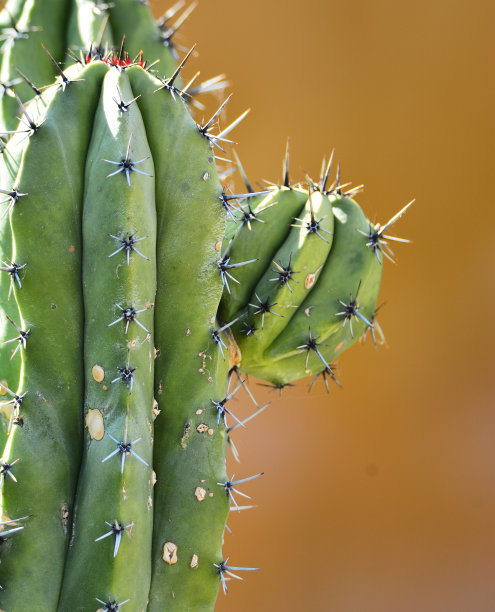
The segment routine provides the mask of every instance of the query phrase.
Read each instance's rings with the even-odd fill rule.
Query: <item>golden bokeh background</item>
[[[339,377],[345,388],[326,394],[320,381],[309,395],[307,379],[280,396],[250,381],[259,401],[273,401],[268,409],[235,438],[243,462],[236,466],[230,457],[228,471],[242,477],[264,470],[264,477],[243,486],[258,508],[230,518],[224,549],[232,565],[261,567],[261,572],[246,574],[244,583],[231,583],[227,598],[220,594],[217,611],[408,612],[487,612],[495,610],[495,530],[494,289],[495,200],[494,196],[495,110],[494,38],[495,4],[486,0],[304,0],[202,0],[180,35],[185,47],[196,41],[199,55],[187,65],[186,77],[200,69],[204,79],[225,71],[232,83],[228,117],[232,120],[248,106],[254,110],[236,131],[237,149],[252,180],[280,180],[285,139],[290,136],[293,179],[318,175],[322,157],[335,148],[345,180],[366,186],[357,199],[369,216],[383,223],[413,197],[418,201],[394,228],[393,234],[413,239],[414,245],[397,245],[398,267],[386,261],[380,301],[387,301],[378,318],[390,345],[376,350],[370,342],[356,346],[339,359]],[[251,408],[244,398],[236,406],[237,413],[246,415]],[[156,15],[168,4],[154,0]]]

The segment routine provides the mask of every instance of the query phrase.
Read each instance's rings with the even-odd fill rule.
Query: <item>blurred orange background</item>
[[[338,362],[343,391],[334,386],[328,396],[320,380],[309,395],[307,379],[283,393],[282,398],[251,381],[250,386],[260,402],[271,401],[270,407],[235,438],[243,462],[237,466],[230,456],[228,470],[241,478],[265,470],[264,476],[243,486],[258,508],[231,517],[223,551],[233,565],[261,567],[261,571],[245,575],[245,583],[231,582],[227,597],[219,596],[217,611],[412,612],[486,612],[495,610],[495,430],[493,352],[495,198],[494,194],[495,110],[494,43],[495,3],[482,0],[352,0],[249,0],[203,0],[182,30],[179,41],[187,47],[196,41],[199,57],[188,63],[185,79],[199,69],[205,79],[225,71],[232,83],[228,115],[232,120],[248,106],[254,110],[236,131],[237,149],[251,180],[280,180],[285,139],[290,135],[292,179],[318,175],[322,158],[334,148],[341,163],[344,182],[365,183],[365,192],[356,197],[369,217],[383,223],[414,197],[416,202],[391,233],[414,240],[414,245],[397,245],[398,267],[386,261],[380,301],[387,301],[378,318],[390,346],[375,349],[369,341],[350,350]],[[246,415],[253,409],[243,397],[235,414]],[[170,5],[157,0],[151,5],[157,15]],[[217,101],[209,99],[209,111],[213,111]]]

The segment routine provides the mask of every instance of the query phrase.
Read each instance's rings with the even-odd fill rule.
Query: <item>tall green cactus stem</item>
[[[24,609],[55,609],[63,576],[60,609],[90,606],[96,597],[123,602],[129,594],[140,609],[146,606],[150,579],[154,580],[149,609],[163,609],[164,602],[179,609],[212,609],[220,582],[216,565],[222,563],[221,544],[230,498],[217,483],[225,481],[226,419],[218,410],[226,396],[228,362],[217,344],[214,320],[223,288],[216,263],[226,221],[211,142],[192,119],[179,90],[170,88],[137,66],[123,71],[96,60],[83,69],[77,66],[67,71],[60,84],[47,89],[33,108],[40,108],[40,116],[32,115],[32,130],[15,134],[8,146],[25,146],[16,184],[28,194],[9,208],[16,248],[11,259],[23,267],[18,272],[23,287],[14,289],[24,324],[32,329],[29,350],[23,353],[23,369],[18,394],[29,391],[17,410],[24,423],[13,428],[2,459],[4,475],[2,509],[9,516],[32,515],[21,536],[8,542],[0,573],[5,588],[1,604],[14,611],[21,601]],[[121,312],[153,305],[155,290],[155,249],[158,260],[157,314],[154,326],[148,313],[139,314],[139,321],[151,331],[147,335],[132,317],[109,327]],[[109,461],[117,440],[120,445],[139,439],[140,448],[120,472],[118,462]],[[41,571],[34,582],[23,580],[19,567],[34,573],[48,547],[50,579]],[[153,379],[161,415],[155,437],[157,450],[152,458]],[[152,556],[152,463],[158,480],[156,505],[161,509],[154,526]],[[57,212],[55,236],[40,252],[40,232],[47,232],[54,208]],[[77,477],[83,414],[86,428],[82,467]],[[146,238],[141,251],[126,249],[130,238]],[[34,492],[41,481],[49,490],[41,504]],[[181,313],[180,303],[195,293],[199,298]],[[41,537],[32,545],[33,529],[48,535],[49,547]],[[153,331],[157,338],[157,372],[154,378]],[[65,556],[71,520],[74,526],[67,561]],[[155,240],[155,191],[159,232]],[[94,125],[93,118],[103,79],[103,87]],[[110,560],[95,571],[105,553]],[[68,127],[82,117],[78,131]],[[118,252],[108,258],[116,239]],[[103,543],[98,541],[115,520]],[[127,321],[132,335],[123,334]],[[18,482],[5,482],[11,473]],[[42,171],[42,178],[36,176],[35,165]],[[75,482],[79,491],[73,504]],[[81,296],[85,304],[83,325]]]
[[[17,95],[23,100],[33,97],[32,86],[37,87],[48,82],[58,73],[47,54],[39,53],[42,43],[56,61],[63,62],[66,49],[88,61],[89,56],[103,54],[106,48],[112,49],[113,40],[122,41],[126,32],[132,31],[136,54],[141,50],[158,62],[157,70],[164,78],[174,73],[176,56],[172,39],[177,28],[187,15],[187,10],[179,19],[179,24],[172,26],[171,21],[179,9],[170,11],[163,27],[154,19],[148,6],[135,0],[120,0],[110,3],[103,3],[92,0],[45,0],[41,3],[30,0],[9,0],[4,11],[0,11],[0,28],[3,36],[0,75],[3,87],[0,93],[0,131],[16,130],[20,110]],[[1,343],[13,339],[15,330],[5,317],[0,320],[0,383],[9,388],[17,388],[20,374],[20,357],[10,358],[16,345]],[[5,163],[1,165],[0,188],[5,192],[11,191],[14,185],[19,162],[13,158],[13,152],[10,146],[3,156]],[[18,310],[14,299],[8,299],[10,280],[6,275],[0,275],[0,294],[3,299],[3,312],[18,324]],[[9,220],[3,209],[0,213],[0,238],[4,256],[11,252],[11,233]],[[2,408],[0,420],[0,447],[4,446],[11,413],[11,404]],[[12,198],[5,194],[5,205],[10,203]],[[8,396],[4,388],[0,386],[0,394]],[[167,36],[160,35],[161,28],[165,28]],[[16,151],[19,156],[22,147],[17,147]]]
[[[131,67],[129,74],[134,90],[144,92],[138,101],[146,124],[156,169],[158,246],[157,252],[159,276],[155,316],[156,343],[159,353],[156,363],[156,396],[163,413],[156,421],[154,467],[156,473],[155,506],[161,509],[155,517],[153,544],[153,571],[149,610],[211,610],[219,587],[218,575],[213,564],[221,562],[221,542],[229,506],[228,498],[216,483],[226,481],[225,464],[226,429],[213,403],[225,398],[227,366],[212,336],[222,286],[216,265],[218,255],[215,246],[225,230],[225,217],[211,144],[185,110],[183,102],[167,88],[152,94],[161,85],[152,75]],[[151,129],[155,124],[161,129]]]

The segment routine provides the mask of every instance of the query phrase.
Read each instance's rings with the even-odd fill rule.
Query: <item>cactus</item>
[[[223,86],[221,77],[194,88],[181,82],[181,71],[192,50],[179,62],[171,38],[191,9],[170,25],[182,2],[155,22],[144,1],[118,0],[112,2],[27,0],[8,4],[12,16],[0,22],[4,33],[2,118],[3,148],[0,166],[0,191],[5,196],[0,226],[2,307],[7,315],[0,358],[0,386],[5,428],[0,470],[2,516],[0,582],[0,606],[6,610],[117,610],[124,604],[135,610],[212,610],[220,585],[226,592],[228,579],[249,568],[231,566],[221,549],[229,509],[238,507],[239,486],[261,475],[228,478],[224,462],[233,429],[246,425],[231,412],[229,401],[245,385],[240,370],[281,386],[309,374],[333,377],[332,360],[373,326],[384,255],[393,258],[384,232],[405,209],[383,227],[371,224],[340,182],[327,186],[331,165],[325,166],[320,181],[291,186],[286,161],[283,185],[255,193],[247,180],[245,194],[229,194],[220,184],[215,155],[244,114],[218,134],[212,133],[225,104],[207,122],[196,123],[191,112],[195,94]],[[64,44],[79,61],[61,69]],[[12,117],[19,107],[22,119],[16,126]],[[38,87],[55,78],[48,88]]]

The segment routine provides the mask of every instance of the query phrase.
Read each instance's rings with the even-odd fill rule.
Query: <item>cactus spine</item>
[[[370,224],[356,203],[336,184],[327,189],[329,165],[318,183],[290,185],[287,166],[283,185],[260,193],[226,194],[218,178],[214,152],[239,120],[218,134],[211,133],[224,104],[207,123],[197,124],[190,113],[192,94],[221,87],[221,78],[195,88],[182,86],[181,70],[190,53],[178,65],[172,37],[192,8],[172,23],[180,2],[157,22],[141,0],[43,2],[8,2],[16,28],[2,14],[4,95],[1,100],[4,145],[0,167],[0,191],[6,196],[0,226],[2,306],[19,334],[15,361],[11,343],[0,347],[0,391],[8,395],[1,406],[9,429],[0,464],[2,519],[0,581],[0,606],[8,611],[118,609],[124,604],[135,610],[212,610],[220,586],[244,568],[229,566],[222,553],[223,529],[238,485],[259,475],[232,481],[226,474],[225,455],[232,431],[243,424],[231,412],[229,401],[244,383],[230,384],[239,368],[280,386],[309,374],[332,376],[331,361],[372,327],[384,255],[390,257],[384,232],[397,217],[384,226]],[[66,69],[58,66],[67,45],[80,61]],[[22,122],[15,126],[11,115],[20,107]],[[159,61],[156,78],[148,68],[155,59]],[[37,86],[55,78],[55,84],[41,91]],[[38,53],[41,41],[50,53]]]

